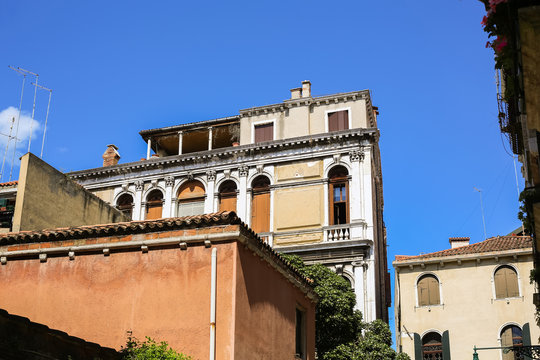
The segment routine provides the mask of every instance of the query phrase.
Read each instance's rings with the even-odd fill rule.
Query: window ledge
[[[495,302],[500,302],[504,301],[509,302],[511,300],[524,300],[524,298],[523,296],[519,296],[517,297],[499,298],[492,299],[492,303]]]
[[[434,305],[429,305],[419,306],[415,306],[415,309],[428,309],[428,311],[431,311],[431,308],[444,308],[444,304],[436,304]]]

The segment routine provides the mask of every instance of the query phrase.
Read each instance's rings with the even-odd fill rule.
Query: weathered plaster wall
[[[298,229],[315,228],[320,227],[324,220],[324,208],[323,193],[324,189],[322,184],[320,185],[296,187],[287,189],[280,189],[275,192],[275,205],[274,218],[275,230],[280,231]]]
[[[404,351],[414,359],[414,341],[407,335],[405,327],[411,335],[415,332],[421,336],[430,330],[443,331],[448,330],[452,359],[467,359],[472,357],[473,347],[500,347],[499,338],[502,327],[510,322],[521,326],[528,322],[530,326],[532,343],[536,344],[540,334],[540,329],[535,325],[534,314],[535,310],[532,298],[535,287],[529,283],[529,273],[533,266],[531,255],[515,261],[510,257],[500,258],[498,262],[494,260],[483,260],[479,263],[473,260],[461,263],[445,263],[443,268],[439,265],[427,264],[423,270],[416,266],[412,272],[409,268],[399,268],[399,305],[401,312],[401,341]],[[495,268],[504,264],[510,264],[515,266],[518,272],[521,298],[495,299],[492,280]],[[416,307],[416,280],[422,273],[433,273],[438,277],[441,284],[441,305]],[[499,359],[500,350],[482,351],[480,358]]]
[[[298,288],[294,287],[278,272],[266,264],[264,260],[243,247],[239,245],[236,257],[236,273],[235,344],[235,360],[268,359],[295,359],[295,312],[297,307],[306,311],[306,336],[307,360],[314,360],[315,338],[315,305]],[[251,341],[254,337],[258,341]]]
[[[13,222],[13,231],[34,230],[39,230],[47,228],[66,227],[83,225],[102,224],[129,221],[122,213],[69,179],[63,174],[31,153],[27,153],[22,157]]]
[[[202,245],[194,245],[184,251],[176,247],[172,248],[150,249],[147,254],[140,251],[111,252],[111,256],[105,256],[101,253],[77,256],[72,260],[65,256],[50,257],[42,264],[38,259],[9,261],[0,267],[0,276],[3,286],[0,296],[0,307],[14,314],[22,315],[32,320],[99,344],[119,349],[126,341],[126,332],[131,330],[135,336],[141,339],[147,336],[166,341],[174,348],[191,355],[196,359],[209,358],[211,248],[206,248]],[[233,263],[236,256],[234,243],[219,243],[217,255],[217,359],[231,359],[233,326],[231,321],[233,294]],[[106,241],[113,242],[141,239],[140,235],[122,237],[66,241],[64,245],[89,244]],[[171,232],[164,234],[149,234],[161,238],[180,236],[182,232]],[[51,247],[51,243],[41,243],[34,246]]]

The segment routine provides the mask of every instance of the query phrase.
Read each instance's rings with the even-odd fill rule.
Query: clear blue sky
[[[374,104],[379,106],[386,223],[388,229],[389,261],[397,254],[416,254],[446,249],[449,236],[470,236],[474,243],[483,239],[479,194],[472,187],[483,189],[487,236],[506,234],[519,226],[517,194],[512,158],[505,150],[498,126],[492,50],[484,48],[487,38],[480,25],[485,10],[478,0],[357,1],[188,2],[170,1],[41,1],[7,0],[0,5],[0,112],[18,106],[21,80],[7,65],[19,66],[40,73],[40,83],[54,90],[44,159],[60,170],[69,171],[101,166],[101,157],[108,143],[117,144],[123,162],[135,161],[144,156],[147,148],[138,134],[140,130],[237,114],[239,109],[278,102],[289,97],[289,90],[305,79],[312,80],[314,95],[366,89],[371,89]],[[32,151],[39,154],[48,93],[39,91],[35,119],[41,124],[33,136]],[[31,87],[26,87],[23,109],[30,113],[33,94]],[[7,132],[10,125],[2,124],[2,131]],[[26,138],[20,152],[28,146]]]

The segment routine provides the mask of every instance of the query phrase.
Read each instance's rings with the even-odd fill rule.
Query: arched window
[[[133,202],[133,196],[127,193],[124,193],[118,198],[116,208],[126,215],[131,219],[132,218]]]
[[[509,325],[504,327],[500,334],[501,338],[501,347],[523,346],[523,335],[522,330],[517,326],[513,325]],[[504,351],[502,356],[503,360],[517,360],[522,358],[517,356],[514,351],[510,351],[506,353]]]
[[[231,180],[227,180],[220,185],[219,190],[219,211],[236,211],[237,205],[237,187],[235,182]]]
[[[515,269],[510,266],[505,265],[500,267],[495,271],[494,278],[496,298],[501,299],[513,297],[519,297],[519,289],[517,275]]]
[[[348,172],[346,168],[342,166],[336,166],[329,171],[329,206],[330,204],[329,213],[330,225],[346,224],[349,223],[349,202],[348,179]]]
[[[252,182],[252,199],[251,210],[252,214],[251,221],[251,228],[257,233],[269,232],[270,228],[270,180],[265,176],[262,175],[255,178]]]
[[[199,215],[204,214],[205,191],[202,183],[198,181],[194,180],[186,183],[181,186],[178,192],[178,216],[186,216]]]
[[[417,284],[418,304],[420,306],[436,305],[440,304],[440,300],[439,283],[438,278],[431,274],[427,274],[420,277]]]
[[[163,197],[163,193],[159,190],[155,189],[150,192],[147,197],[146,202],[146,214],[145,219],[149,220],[154,219],[158,219],[162,217]]]
[[[429,332],[422,337],[422,360],[443,360],[443,351],[442,338],[440,334],[436,332]]]

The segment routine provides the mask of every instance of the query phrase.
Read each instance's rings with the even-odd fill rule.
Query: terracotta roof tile
[[[457,255],[475,254],[509,250],[532,248],[532,240],[530,236],[498,236],[476,243],[464,246],[421,255],[413,256],[396,255],[395,260],[397,262],[401,261],[423,259],[445,257]]]
[[[7,187],[14,186],[18,184],[18,181],[10,181],[8,182],[0,183],[0,187]]]

